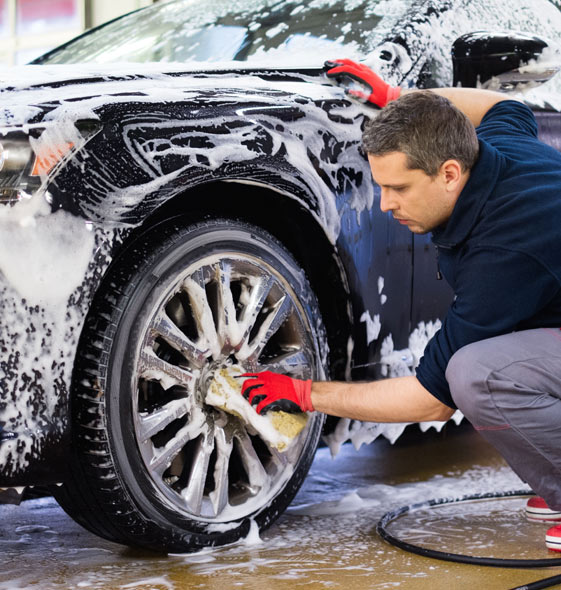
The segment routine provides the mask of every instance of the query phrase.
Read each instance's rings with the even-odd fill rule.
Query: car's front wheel
[[[261,530],[271,524],[294,497],[310,466],[320,433],[323,417],[312,413],[305,428],[286,452],[279,452],[240,419],[205,404],[206,388],[215,371],[235,363],[248,371],[271,370],[302,378],[323,377],[327,346],[317,302],[303,271],[284,247],[262,229],[229,219],[189,225],[176,221],[155,227],[116,262],[94,302],[83,332],[74,375],[72,477],[57,494],[60,504],[80,523],[97,534],[122,543],[175,552],[196,550],[204,546],[230,543],[247,534],[253,520]]]

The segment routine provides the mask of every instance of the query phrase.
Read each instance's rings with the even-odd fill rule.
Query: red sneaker
[[[550,509],[544,499],[537,496],[532,496],[527,502],[526,508],[525,510],[527,519],[535,522],[561,522],[561,511],[557,511]]]
[[[556,526],[552,527],[547,531],[545,538],[545,543],[547,548],[553,551],[561,552],[561,524]]]

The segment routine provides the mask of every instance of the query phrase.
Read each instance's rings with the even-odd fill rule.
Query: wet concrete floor
[[[382,513],[398,506],[437,497],[457,497],[468,493],[497,491],[524,487],[496,453],[466,423],[458,427],[450,423],[440,434],[432,431],[423,434],[411,426],[394,446],[382,439],[357,451],[347,444],[333,461],[327,448],[319,450],[307,481],[289,511],[259,538],[250,538],[236,545],[188,555],[161,556],[122,547],[100,539],[80,528],[49,498],[25,501],[21,506],[0,506],[0,590],[172,590],[248,588],[257,590],[338,589],[364,590],[397,588],[437,590],[463,588],[506,589],[561,572],[561,568],[531,570],[494,568],[448,563],[410,554],[386,544],[376,535],[374,528]],[[547,525],[526,523],[521,513],[523,498],[483,501],[416,512],[395,523],[391,528],[406,540],[442,550],[500,557],[548,558],[557,556],[544,549],[543,536]]]

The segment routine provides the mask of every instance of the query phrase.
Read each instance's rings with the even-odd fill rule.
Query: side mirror
[[[546,41],[530,34],[515,32],[501,32],[477,31],[458,37],[452,47],[453,73],[453,86],[491,88],[498,90],[512,90],[522,85],[541,83],[545,82],[555,75],[561,68],[561,59],[558,53],[550,47]]]

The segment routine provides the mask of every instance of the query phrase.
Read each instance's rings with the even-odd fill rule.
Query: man
[[[530,500],[525,511],[530,519],[561,522],[561,288],[561,154],[537,140],[537,126],[532,112],[522,103],[495,92],[476,89],[447,88],[428,91],[409,91],[389,86],[367,67],[347,60],[327,63],[329,78],[351,77],[368,87],[367,91],[348,90],[349,94],[384,108],[368,124],[362,137],[374,179],[381,189],[380,206],[415,233],[432,232],[441,271],[456,295],[439,332],[429,342],[415,376],[360,383],[302,381],[269,372],[247,375],[242,392],[260,413],[275,408],[296,411],[320,411],[330,415],[377,422],[447,420],[457,406],[481,434],[498,449],[521,478],[530,484],[539,496]],[[561,524],[546,532],[546,546],[561,552]]]

